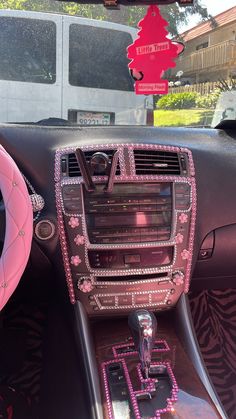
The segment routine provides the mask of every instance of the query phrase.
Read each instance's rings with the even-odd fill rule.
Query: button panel
[[[81,213],[82,211],[82,203],[81,196],[80,185],[64,185],[62,189],[62,193],[64,208],[66,212],[71,213]]]
[[[162,289],[164,290],[159,291],[131,293],[120,294],[118,293],[114,295],[104,294],[93,295],[93,306],[95,301],[100,310],[107,309],[129,309],[145,307],[153,307],[166,304],[166,301],[169,300],[170,290],[166,289]]]
[[[175,186],[175,208],[178,210],[185,210],[189,209],[190,205],[190,185],[186,183],[176,183]]]

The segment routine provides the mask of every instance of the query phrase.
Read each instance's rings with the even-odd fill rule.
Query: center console
[[[57,212],[63,260],[70,299],[74,305],[76,338],[79,342],[86,371],[91,398],[91,404],[96,412],[95,418],[120,419],[126,417],[130,419],[153,419],[177,417],[194,419],[200,416],[210,418],[226,417],[207,375],[196,344],[186,303],[191,274],[196,212],[196,192],[194,166],[191,152],[184,148],[151,144],[118,144],[83,145],[61,149],[56,152],[55,177]],[[155,334],[156,318],[152,312],[157,312],[158,335]],[[129,327],[125,314],[129,317]]]
[[[190,278],[196,211],[196,198],[194,168],[191,152],[182,148],[147,144],[117,144],[108,149],[107,145],[77,147],[58,150],[56,154],[56,194],[61,243],[68,286],[71,302],[81,300],[89,315],[96,315],[116,313],[121,314],[135,308],[147,307],[156,310],[162,310],[174,306],[182,293],[188,291]]]

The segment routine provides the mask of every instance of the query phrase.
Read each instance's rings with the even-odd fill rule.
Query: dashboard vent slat
[[[68,176],[71,177],[76,177],[81,176],[81,174],[79,166],[76,157],[75,153],[72,153],[68,154]],[[96,151],[97,150],[93,150],[91,151],[84,151],[85,158],[88,165],[89,165],[90,161],[91,158]],[[116,150],[100,150],[103,152],[107,154],[110,160],[111,161]],[[118,163],[116,173],[117,176],[120,175],[120,170],[119,161]],[[105,174],[101,173],[97,174],[99,173],[94,172],[92,176],[100,175],[98,176],[105,175]]]
[[[134,154],[136,173],[138,175],[180,175],[181,171],[180,169],[180,165],[178,153],[174,152],[158,151],[150,150],[134,150]]]

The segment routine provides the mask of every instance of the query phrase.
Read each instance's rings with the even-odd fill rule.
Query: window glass
[[[197,50],[203,49],[208,47],[208,42],[203,42],[205,43],[200,44],[196,47],[196,51]]]
[[[55,82],[56,78],[56,26],[54,22],[31,19],[8,17],[0,17],[0,79],[27,82],[44,83],[50,84]]]
[[[133,82],[128,69],[128,60],[126,54],[126,48],[133,42],[131,35],[126,32],[84,25],[72,24],[70,26],[69,37],[70,41],[69,46],[69,83],[74,86],[127,91],[133,91]]]

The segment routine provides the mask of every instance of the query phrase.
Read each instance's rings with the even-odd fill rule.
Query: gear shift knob
[[[128,323],[131,331],[136,349],[138,352],[141,363],[142,370],[145,378],[148,378],[151,361],[151,354],[155,339],[156,334],[157,324],[156,318],[153,313],[148,311],[144,309],[142,309],[131,312],[128,319]]]

